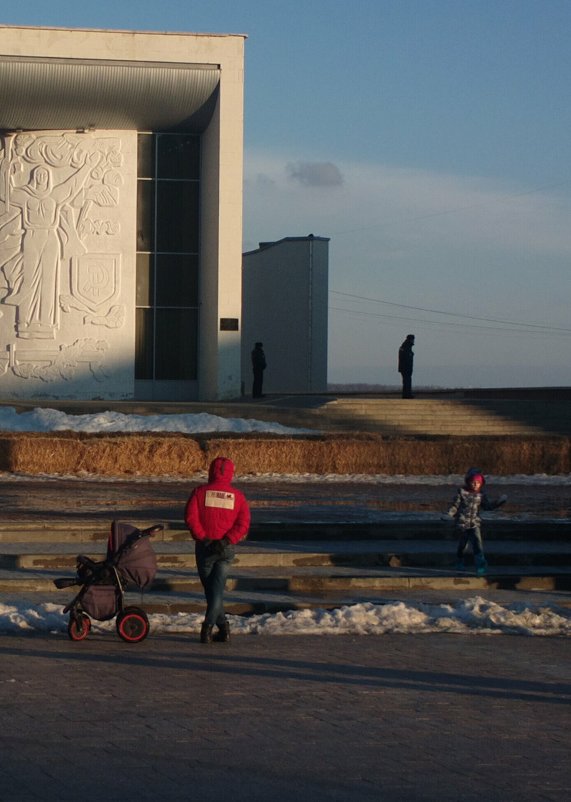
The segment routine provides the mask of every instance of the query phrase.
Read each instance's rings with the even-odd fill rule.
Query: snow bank
[[[262,432],[285,435],[310,433],[315,434],[314,430],[290,428],[274,422],[265,422],[252,419],[225,418],[205,413],[191,414],[143,415],[125,414],[109,411],[91,414],[71,415],[54,409],[38,408],[28,412],[17,413],[15,407],[0,407],[0,430],[15,432],[38,432],[43,433],[69,431],[91,433],[122,432],[173,432],[187,434],[193,434],[217,432],[258,433]]]
[[[520,603],[501,605],[480,596],[450,604],[436,604],[395,602],[384,604],[367,603],[341,607],[333,610],[318,609],[249,616],[229,616],[233,634],[248,636],[327,635],[381,635],[394,633],[413,634],[447,633],[466,635],[494,635],[503,634],[550,637],[571,637],[571,611],[563,608],[550,608]],[[0,604],[0,634],[32,631],[56,634],[66,632],[68,618],[61,613],[63,608],[50,602],[33,606]],[[152,635],[167,633],[198,634],[204,615],[196,613],[169,614],[153,614],[149,615]],[[92,633],[114,632],[115,620],[108,622],[93,622]]]

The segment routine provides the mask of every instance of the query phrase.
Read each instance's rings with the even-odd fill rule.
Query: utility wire
[[[571,328],[558,327],[548,326],[544,324],[540,324],[509,320],[474,316],[475,315],[452,313],[447,311],[413,306],[383,300],[375,298],[370,298],[354,294],[331,290],[331,294],[364,301],[378,303],[399,308],[463,319],[474,320],[483,322],[496,323],[507,326],[513,326],[520,327],[524,329],[537,329],[547,332],[571,334]]]
[[[475,324],[469,324],[455,323],[447,321],[433,321],[409,317],[402,315],[393,315],[382,313],[377,313],[332,306],[328,306],[329,310],[346,313],[361,318],[366,317],[381,318],[385,320],[395,320],[412,322],[418,327],[428,326],[437,327],[443,330],[456,330],[458,329],[474,331],[478,333],[483,333],[500,332],[506,334],[550,336],[571,336],[571,331],[563,330],[548,331],[546,330],[532,330],[514,327],[487,326]]]

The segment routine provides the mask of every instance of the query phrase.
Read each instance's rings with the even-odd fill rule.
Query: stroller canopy
[[[131,524],[113,521],[108,542],[107,555],[107,561],[115,566],[121,577],[130,583],[134,584],[142,590],[152,583],[157,570],[156,556],[147,535]]]

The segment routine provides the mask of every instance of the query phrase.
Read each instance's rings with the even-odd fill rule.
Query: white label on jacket
[[[207,490],[205,496],[205,507],[211,507],[229,509],[234,509],[235,503],[235,495],[230,492]]]

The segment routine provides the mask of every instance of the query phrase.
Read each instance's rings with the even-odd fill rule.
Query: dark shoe
[[[216,642],[230,642],[230,629],[228,621],[224,621],[226,622],[220,627],[218,627],[218,632],[213,636],[212,640]]]
[[[213,637],[213,626],[203,622],[201,629],[200,636],[200,642],[208,644],[208,643],[212,643]]]

